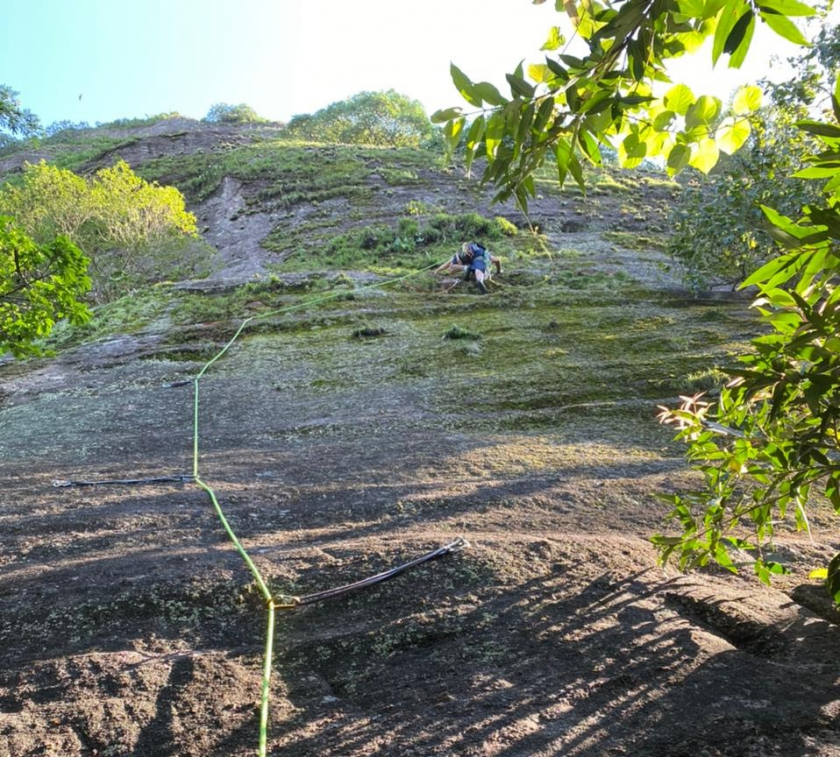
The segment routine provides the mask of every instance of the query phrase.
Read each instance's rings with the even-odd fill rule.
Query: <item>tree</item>
[[[347,99],[334,103],[310,115],[298,115],[292,118],[286,128],[286,135],[293,138],[313,141],[371,145],[393,147],[416,147],[431,136],[433,131],[426,113],[420,103],[392,90],[384,92],[361,92]]]
[[[764,581],[786,569],[761,554],[762,547],[779,523],[792,518],[799,528],[808,529],[807,510],[813,492],[821,491],[840,515],[840,271],[840,79],[832,96],[833,123],[805,120],[799,126],[821,142],[821,151],[809,157],[810,166],[796,174],[802,179],[825,181],[821,201],[806,206],[796,222],[767,206],[762,208],[770,225],[770,232],[784,250],[747,279],[744,285],[756,285],[761,292],[755,303],[768,327],[768,333],[753,340],[754,353],[742,357],[716,404],[692,396],[677,410],[663,409],[662,420],[680,427],[679,437],[689,443],[688,456],[704,476],[705,486],[701,491],[668,497],[672,507],[670,516],[682,525],[682,535],[653,537],[665,560],[675,558],[682,567],[705,564],[711,560],[734,572],[733,553],[756,550],[755,573]],[[829,594],[840,605],[840,553],[823,572]],[[742,525],[749,524],[753,533],[744,538]]]
[[[67,135],[69,136],[76,132],[87,130],[92,128],[88,122],[73,122],[69,120],[61,120],[50,124],[43,129],[43,133],[46,138],[53,138]]]
[[[197,235],[195,217],[186,211],[184,198],[176,188],[160,186],[140,179],[123,160],[86,178],[43,162],[35,165],[26,164],[20,184],[6,184],[0,191],[0,212],[13,216],[22,230],[40,244],[47,244],[58,236],[66,237],[81,248],[90,259],[94,300],[102,302],[123,294],[138,283],[167,277],[174,270],[188,270],[199,262],[185,245]]]
[[[715,404],[692,398],[678,411],[665,411],[665,418],[681,425],[681,436],[690,442],[689,454],[704,474],[706,486],[701,492],[672,498],[672,516],[682,528],[682,535],[653,537],[665,560],[675,557],[683,567],[715,561],[729,570],[737,569],[729,551],[759,548],[772,535],[776,518],[792,517],[807,528],[806,510],[812,489],[819,487],[840,513],[840,288],[840,125],[804,119],[798,125],[823,144],[798,177],[825,180],[823,202],[808,204],[797,222],[763,205],[774,238],[787,249],[746,279],[762,291],[758,303],[771,331],[753,342],[754,349]],[[466,115],[460,107],[437,112],[432,118],[442,124],[450,150],[458,143],[467,123],[467,166],[478,155],[487,159],[482,181],[496,185],[498,199],[513,196],[524,210],[534,192],[533,171],[553,155],[561,184],[569,174],[584,187],[581,160],[600,161],[600,145],[617,143],[621,165],[632,166],[651,154],[664,157],[671,175],[690,165],[708,174],[722,151],[733,154],[751,134],[746,116],[760,107],[761,91],[753,86],[738,91],[732,104],[732,116],[723,118],[718,98],[696,95],[679,83],[657,98],[651,87],[654,78],[667,80],[663,61],[696,48],[711,36],[713,62],[728,54],[730,66],[740,67],[748,50],[756,21],[762,21],[783,37],[800,44],[806,41],[789,17],[814,15],[813,9],[796,0],[765,0],[758,5],[742,0],[628,0],[602,5],[593,1],[556,0],[558,9],[564,8],[590,51],[581,58],[562,53],[528,69],[528,82],[521,64],[507,79],[512,91],[509,99],[488,82],[474,83],[453,64],[451,71],[457,89],[477,111]],[[824,570],[830,595],[840,604],[840,554]],[[784,568],[759,554],[754,570],[763,581]],[[558,50],[564,41],[556,27],[543,49]],[[835,121],[840,121],[840,87],[835,85],[831,106]],[[730,533],[746,521],[754,526],[751,540]]]
[[[13,135],[17,135],[26,137],[36,135],[40,129],[39,119],[30,111],[21,107],[18,97],[20,94],[7,85],[0,85],[0,130],[5,130]]]
[[[210,123],[241,124],[252,123],[268,123],[267,119],[263,118],[257,114],[255,110],[246,104],[232,105],[224,103],[213,104],[203,120]]]
[[[766,80],[760,82],[764,88],[768,90],[773,103],[779,108],[798,107],[809,107],[819,100],[824,100],[831,95],[833,78],[840,67],[840,27],[833,25],[825,25],[817,30],[809,48],[799,58],[788,58],[787,63],[795,69],[795,75],[780,83],[772,83]]]
[[[698,290],[725,283],[734,289],[754,271],[777,253],[776,242],[768,231],[761,205],[772,204],[782,215],[797,214],[801,207],[819,198],[819,188],[792,177],[805,163],[814,146],[813,138],[794,124],[806,114],[801,109],[772,105],[763,107],[751,119],[752,133],[745,146],[732,156],[726,156],[708,177],[699,174],[686,184],[676,203],[672,206],[669,220],[672,232],[668,242],[668,252],[680,265],[686,282],[693,289]]]
[[[13,224],[11,217],[0,216],[0,354],[10,351],[16,358],[43,354],[43,350],[36,342],[49,334],[55,323],[62,318],[76,324],[85,322],[91,315],[80,299],[90,289],[90,281],[86,275],[88,261],[79,249],[67,237],[59,236],[48,244],[37,244]]]
[[[86,277],[87,260],[78,248],[66,237],[55,237],[47,243],[37,244],[15,225],[11,217],[0,215],[0,355],[9,352],[20,358],[44,353],[37,340],[48,335],[57,320],[65,318],[74,323],[81,323],[89,318],[89,310],[78,300],[90,289],[90,280]],[[39,120],[32,112],[21,107],[17,92],[6,85],[0,85],[0,148],[13,144],[15,136],[35,136],[40,130]]]
[[[831,77],[840,61],[840,28],[828,27],[820,30],[813,44],[805,54],[787,61],[795,73],[782,83],[759,82],[770,101],[751,117],[752,132],[745,145],[732,156],[725,156],[707,178],[697,173],[688,184],[671,210],[670,224],[673,232],[670,238],[668,252],[680,263],[688,284],[695,290],[722,283],[735,287],[777,252],[776,243],[766,228],[766,221],[760,206],[770,204],[783,215],[795,215],[803,205],[820,200],[819,187],[792,176],[805,165],[807,157],[817,146],[813,137],[795,125],[799,120],[806,119],[818,96],[830,93]]]

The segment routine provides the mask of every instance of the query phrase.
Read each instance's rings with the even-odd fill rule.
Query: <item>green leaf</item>
[[[443,134],[446,147],[446,152],[447,156],[451,156],[454,152],[458,144],[466,120],[462,117],[450,121],[446,123],[443,129]]]
[[[548,57],[546,57],[546,63],[554,75],[563,82],[568,82],[570,77],[566,70],[559,62]]]
[[[528,84],[523,78],[514,74],[506,74],[506,78],[509,84],[514,97],[519,96],[529,100],[533,97],[535,89],[532,85]]]
[[[641,104],[650,102],[656,99],[652,96],[646,95],[627,95],[619,97],[619,101],[622,106],[626,106],[633,107]],[[609,95],[611,93],[605,93]]]
[[[712,20],[726,4],[727,0],[706,0],[703,15],[702,17],[707,20]]]
[[[670,110],[665,110],[657,115],[654,119],[653,125],[655,130],[664,132],[668,130],[676,115],[674,111]]]
[[[691,31],[675,35],[680,44],[684,47],[685,52],[690,54],[696,52],[703,44],[709,36],[701,31]]]
[[[697,143],[692,150],[692,155],[689,161],[689,165],[707,174],[716,165],[719,158],[719,150],[715,141],[708,138],[703,138]]]
[[[647,57],[647,52],[639,39],[631,39],[627,46],[628,60],[628,67],[634,80],[638,82],[644,79]]]
[[[613,117],[610,109],[599,110],[597,108],[595,113],[591,112],[587,113],[585,120],[586,127],[595,134],[604,134],[610,129],[613,123]]]
[[[569,170],[583,194],[585,195],[585,183],[582,166],[577,156],[572,153],[569,162]]]
[[[840,554],[837,554],[831,561],[828,567],[826,585],[828,593],[836,604],[840,605]]]
[[[565,37],[561,32],[560,28],[555,26],[550,29],[548,39],[540,49],[550,51],[556,50],[565,44]]]
[[[520,116],[520,119],[517,125],[516,140],[517,145],[521,145],[525,143],[534,120],[535,110],[535,103],[531,101]],[[509,124],[509,128],[513,129],[513,124]]]
[[[836,119],[840,122],[840,75],[836,79],[834,91],[832,97],[832,106],[834,114]]]
[[[704,14],[705,4],[704,0],[679,0],[678,4],[680,12],[684,15],[694,18],[703,18]]]
[[[685,115],[690,107],[694,102],[694,95],[690,88],[683,84],[678,84],[669,90],[664,96],[663,100],[665,107],[681,115]]]
[[[718,542],[714,556],[715,561],[722,567],[733,573],[737,573],[738,572],[723,542]]]
[[[594,114],[605,113],[608,123],[612,123],[612,118],[609,112],[612,106],[616,104],[613,98],[613,93],[608,90],[601,90],[585,101],[579,112],[582,114]]]
[[[456,87],[463,98],[472,105],[479,107],[482,105],[482,100],[475,91],[474,86],[470,79],[453,63],[449,66],[452,79]]]
[[[585,64],[581,59],[570,55],[562,54],[558,57],[568,66],[573,69],[582,70],[585,68]]]
[[[728,0],[724,6],[718,19],[713,42],[712,57],[714,66],[722,53],[732,31],[736,24],[743,16],[744,12],[748,10],[749,6],[742,0]]]
[[[733,154],[742,146],[749,136],[751,132],[751,128],[749,122],[743,119],[736,120],[731,118],[727,118],[721,123],[716,132],[715,138],[721,151],[729,155]]]
[[[683,541],[683,537],[675,536],[670,536],[654,535],[649,537],[649,541],[655,545],[664,547],[669,546],[677,546],[681,545]]]
[[[553,75],[547,65],[539,63],[541,64],[532,64],[528,66],[528,75],[531,79],[533,81],[537,83],[545,83],[553,79]]]
[[[809,218],[813,224],[825,227],[835,239],[840,239],[840,209],[834,207],[829,209],[811,208],[808,213]]]
[[[670,176],[675,175],[688,166],[691,155],[691,149],[687,145],[677,144],[671,150],[668,156],[667,163],[668,172]]]
[[[708,126],[713,122],[720,112],[721,102],[718,98],[704,95],[699,98],[688,110],[685,117],[686,127],[689,129],[699,126]]]
[[[483,101],[493,106],[503,106],[507,104],[507,99],[503,97],[497,88],[493,84],[486,82],[481,82],[474,85],[476,94],[481,97]]]
[[[466,143],[465,167],[468,172],[471,167],[481,140],[484,134],[485,128],[485,120],[483,116],[478,116],[472,123],[468,131]]]
[[[815,9],[797,0],[762,0],[759,6],[760,10],[768,9],[782,15],[789,16],[812,16],[816,14]]]
[[[813,228],[803,227],[796,224],[789,218],[779,213],[774,209],[764,205],[760,205],[763,212],[774,228],[784,231],[791,236],[798,242],[802,242],[813,235]]]
[[[466,141],[467,147],[471,149],[477,145],[483,137],[486,125],[484,116],[478,116],[472,123],[468,132]]]
[[[580,106],[580,97],[577,88],[577,84],[572,83],[565,90],[566,99],[569,109],[572,113],[576,113]]]
[[[789,20],[786,16],[768,12],[761,12],[760,15],[771,29],[784,38],[798,45],[809,45],[808,41],[794,23]]]
[[[569,165],[572,155],[572,148],[570,142],[564,138],[558,138],[555,148],[555,158],[558,169],[558,180],[561,187],[563,186],[569,170]]]
[[[797,127],[809,133],[819,136],[824,136],[832,138],[840,138],[840,127],[827,123],[809,120],[803,120],[796,123]]]
[[[633,168],[639,166],[647,154],[647,146],[644,141],[640,139],[638,132],[634,131],[627,135],[620,145],[618,151],[619,163],[622,168]]]
[[[778,562],[768,561],[766,562],[759,559],[754,564],[754,569],[756,574],[761,582],[770,585],[770,575],[782,575],[789,574],[790,570]]]
[[[795,264],[797,256],[793,253],[787,253],[771,260],[754,272],[742,282],[739,288],[743,289],[752,285],[760,285],[775,278],[781,272],[789,269]]]
[[[753,21],[753,13],[751,8],[747,8],[735,24],[724,42],[723,52],[731,55],[735,53],[741,45],[746,37],[748,28],[751,21]]]
[[[732,53],[727,67],[736,69],[740,68],[745,59],[751,44],[755,29],[755,15],[750,11],[748,14],[748,19],[745,31],[741,40]]]
[[[761,107],[762,97],[762,92],[760,88],[754,85],[745,85],[738,89],[733,100],[733,112],[737,115],[744,115],[756,111]]]
[[[528,198],[527,191],[524,185],[520,184],[514,188],[513,193],[520,210],[527,215],[528,211]]]
[[[493,161],[496,155],[497,150],[502,140],[505,130],[505,118],[503,112],[495,112],[486,124],[485,135],[485,143],[488,160]]]
[[[460,116],[462,112],[462,110],[459,106],[451,108],[439,110],[433,113],[430,118],[432,123],[444,123]]]
[[[533,124],[533,128],[538,132],[543,132],[547,124],[549,119],[553,113],[555,104],[553,97],[546,97],[540,106]]]
[[[582,147],[584,152],[591,162],[597,165],[601,165],[602,159],[599,146],[597,141],[586,129],[581,129],[578,134],[578,139]]]

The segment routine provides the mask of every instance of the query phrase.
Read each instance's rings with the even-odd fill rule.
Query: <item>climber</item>
[[[477,289],[483,294],[488,293],[485,281],[491,277],[491,266],[496,267],[496,273],[501,274],[501,260],[495,257],[482,245],[476,242],[467,242],[462,245],[461,251],[455,254],[451,260],[444,263],[435,271],[435,274],[445,272],[451,273],[464,272],[463,281],[475,280]]]

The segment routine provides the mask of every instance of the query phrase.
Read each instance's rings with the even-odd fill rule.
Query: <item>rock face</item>
[[[238,286],[322,245],[325,236],[373,224],[396,225],[410,203],[523,221],[513,208],[493,206],[475,182],[403,153],[366,150],[325,155],[306,145],[292,156],[271,149],[271,131],[168,122],[136,131],[82,168],[91,171],[119,157],[188,191],[206,239],[220,250],[225,265],[207,280],[157,287],[108,317],[117,325],[74,340],[54,358],[0,366],[0,756],[234,757],[255,752],[265,606],[204,491],[190,482],[56,488],[53,481],[172,477],[193,471],[194,421],[199,429],[198,460],[230,523],[275,594],[306,594],[356,581],[413,559],[463,534],[472,545],[367,591],[332,603],[285,611],[277,620],[269,753],[299,757],[437,756],[492,757],[772,757],[840,755],[837,618],[807,574],[831,554],[837,526],[822,509],[811,516],[815,542],[779,530],[774,549],[791,571],[770,588],[713,571],[678,577],[658,569],[647,537],[661,526],[657,495],[697,485],[669,431],[655,423],[656,406],[692,390],[691,376],[729,359],[757,329],[740,302],[686,299],[663,269],[658,232],[673,188],[636,174],[637,190],[594,187],[590,197],[544,193],[531,210],[545,236],[517,248],[488,298],[461,286],[446,295],[418,278],[402,289],[364,289],[384,276],[372,271],[287,271],[256,286]],[[246,316],[254,319],[202,379],[197,417],[192,379],[228,343]],[[313,163],[349,177],[344,184],[329,183]],[[328,291],[341,296],[315,305],[308,298]]]
[[[247,213],[247,206],[241,181],[225,175],[220,190],[195,210],[204,224],[203,237],[219,251],[224,264],[222,269],[211,276],[211,280],[219,280],[243,282],[268,274],[265,264],[268,255],[262,244],[279,221],[278,214],[271,212],[261,212]]]

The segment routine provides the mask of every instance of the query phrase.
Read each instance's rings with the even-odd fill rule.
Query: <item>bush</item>
[[[244,124],[247,123],[267,123],[268,120],[258,115],[255,110],[246,104],[232,105],[224,103],[217,103],[212,106],[203,120],[209,123]]]
[[[138,128],[139,127],[150,126],[165,120],[176,118],[183,118],[182,114],[175,112],[166,112],[144,117],[122,118],[108,122],[96,124],[97,128],[120,129]]]
[[[286,134],[290,138],[321,142],[371,145],[393,147],[417,147],[432,135],[432,126],[421,104],[392,90],[384,92],[361,92],[345,100],[334,103],[315,113],[294,116],[287,125]]]
[[[66,236],[89,257],[94,299],[100,303],[122,295],[138,284],[186,275],[198,271],[206,260],[206,252],[197,241],[195,217],[185,210],[184,198],[177,189],[149,183],[138,177],[123,160],[86,179],[42,161],[38,165],[26,164],[19,184],[6,184],[0,191],[0,212],[13,216],[22,230],[40,244],[47,244],[58,236]]]
[[[78,132],[88,130],[92,127],[88,122],[74,122],[67,120],[53,122],[44,129],[44,136],[53,141],[61,141],[63,137],[70,136],[76,136]]]
[[[431,217],[426,225],[421,231],[421,244],[428,244],[440,242],[463,241],[481,241],[481,239],[499,239],[502,235],[501,229],[497,223],[476,213],[464,214],[455,216],[443,213],[438,213]]]
[[[443,339],[454,340],[468,340],[473,341],[481,339],[481,335],[462,328],[457,325],[452,325],[443,335]]]
[[[507,219],[501,216],[497,216],[494,220],[500,231],[503,235],[511,237],[518,235],[518,230],[516,226]]]
[[[425,224],[421,224],[415,217],[401,218],[396,229],[383,225],[371,226],[347,232],[332,238],[327,247],[331,253],[346,252],[354,248],[374,253],[380,258],[395,253],[414,251],[440,244],[499,239],[502,233],[496,221],[485,218],[475,213],[459,215],[439,213],[431,217]]]

